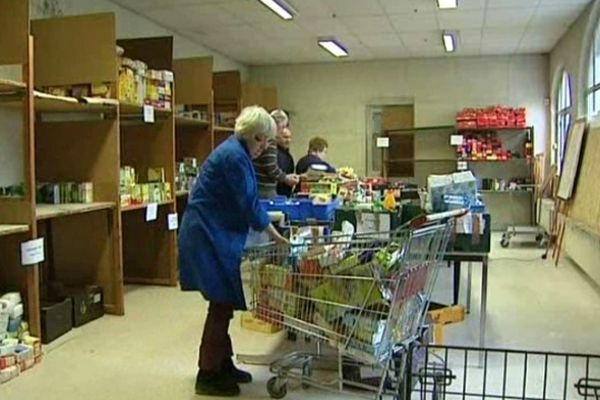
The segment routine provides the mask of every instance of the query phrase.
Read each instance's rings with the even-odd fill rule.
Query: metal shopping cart
[[[303,386],[356,393],[376,398],[387,394],[400,399],[405,366],[407,362],[406,351],[417,338],[424,320],[429,300],[452,228],[452,220],[437,221],[393,232],[319,238],[312,238],[298,245],[286,246],[271,245],[248,249],[246,259],[252,266],[253,308],[254,317],[283,326],[320,344],[325,343],[333,354],[329,357],[318,348],[316,352],[292,352],[271,364],[271,372],[276,375],[268,381],[267,390],[272,398],[279,399],[285,397],[289,380],[300,382]],[[333,374],[313,374],[315,363],[327,359],[334,362],[337,367]],[[363,380],[354,373],[363,367],[377,372],[374,378]]]
[[[411,356],[406,371],[403,399],[439,400],[464,399],[507,399],[552,400],[582,399],[600,400],[600,355],[593,355],[532,351],[497,349],[489,349],[449,346],[417,346],[410,349]]]

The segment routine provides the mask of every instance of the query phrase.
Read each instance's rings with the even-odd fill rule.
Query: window
[[[588,87],[586,91],[586,96],[588,112],[588,116],[594,116],[600,109],[600,29],[596,29],[590,51],[590,62],[588,74]]]
[[[563,71],[557,93],[557,99],[555,135],[553,139],[552,163],[556,165],[558,174],[561,172],[565,149],[568,135],[572,119],[572,103],[571,80],[570,75],[565,71]]]

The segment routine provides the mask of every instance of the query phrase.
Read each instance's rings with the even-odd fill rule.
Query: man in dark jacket
[[[331,173],[335,173],[336,171],[326,160],[326,156],[328,147],[328,143],[325,139],[318,137],[313,137],[309,143],[308,154],[300,159],[296,167],[296,173],[300,175],[305,173],[309,170],[311,166],[316,165],[320,166],[324,172]]]
[[[288,175],[294,173],[294,160],[289,149],[292,137],[292,133],[289,128],[284,128],[281,133],[277,135],[277,162],[280,169]],[[293,189],[291,186],[281,182],[277,184],[277,194],[283,196],[290,197],[292,193]]]

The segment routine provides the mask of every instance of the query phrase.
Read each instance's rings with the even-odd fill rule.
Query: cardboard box
[[[251,312],[243,312],[241,320],[241,325],[243,329],[247,329],[252,331],[264,333],[274,333],[278,332],[282,329],[281,325],[277,324],[270,323],[254,317]]]
[[[41,311],[42,337],[42,344],[48,344],[71,330],[73,326],[72,313],[73,307],[71,298],[67,298],[60,301],[46,301],[42,302]]]

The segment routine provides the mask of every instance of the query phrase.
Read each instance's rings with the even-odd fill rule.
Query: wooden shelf
[[[64,113],[79,113],[84,112],[88,113],[109,112],[115,112],[117,103],[115,100],[107,99],[83,98],[81,101],[73,97],[56,96],[36,91],[34,92],[35,104],[35,112],[41,112]]]
[[[142,203],[144,204],[139,204],[131,205],[124,207],[121,208],[121,212],[126,212],[138,210],[147,208],[150,203]],[[169,200],[165,201],[156,203],[160,206],[168,205],[173,203],[173,200]]]
[[[25,83],[11,80],[4,79],[0,79],[0,95],[7,95],[20,94],[25,92],[26,87],[27,87]]]
[[[79,214],[111,209],[115,207],[115,203],[109,202],[94,202],[96,203],[82,204],[38,204],[36,207],[36,220],[43,220]]]
[[[142,105],[133,104],[120,101],[119,104],[120,114],[121,118],[127,118],[142,119],[144,114],[144,109]],[[154,108],[155,115],[159,118],[166,118],[172,114],[172,110],[168,109]]]
[[[0,224],[0,236],[6,236],[20,233],[24,233],[29,231],[29,226],[27,225],[9,224],[8,225],[4,224]]]
[[[235,130],[235,128],[234,127],[230,127],[214,126],[213,129],[216,132],[234,132]]]
[[[179,116],[176,116],[175,119],[176,126],[208,126],[210,125],[210,121],[206,120],[202,120],[191,118]]]
[[[177,191],[176,193],[176,197],[183,197],[188,196],[190,192],[186,190],[181,190],[183,191]]]

